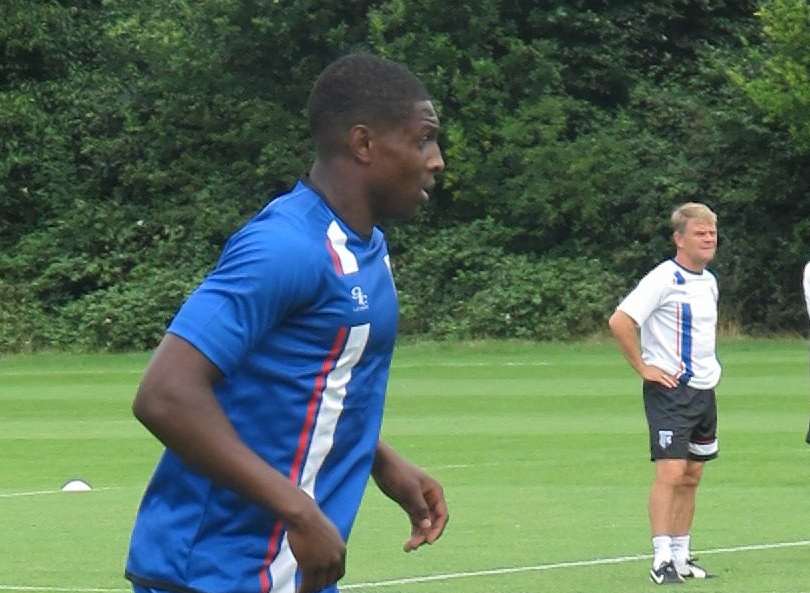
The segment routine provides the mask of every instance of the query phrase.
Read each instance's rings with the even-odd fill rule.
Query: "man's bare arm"
[[[638,337],[638,328],[634,320],[626,313],[617,309],[609,319],[609,326],[623,354],[633,369],[645,380],[656,382],[669,388],[675,388],[678,384],[676,378],[657,367],[648,365],[642,360]]]

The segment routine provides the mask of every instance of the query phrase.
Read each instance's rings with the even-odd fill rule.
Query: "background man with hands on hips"
[[[655,462],[655,475],[649,499],[649,512],[654,556],[649,578],[656,584],[681,583],[686,578],[707,578],[707,572],[695,563],[690,553],[690,532],[695,509],[696,492],[702,476],[704,463],[716,457],[718,451],[716,406],[714,388],[720,379],[721,369],[715,354],[718,292],[716,278],[705,268],[715,255],[717,244],[716,215],[706,205],[690,202],[676,208],[671,217],[676,254],[649,272],[620,304],[609,320],[609,326],[622,352],[634,370],[642,377],[645,411],[649,427],[651,459]]]

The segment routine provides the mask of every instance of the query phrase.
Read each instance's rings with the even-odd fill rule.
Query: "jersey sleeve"
[[[623,300],[617,308],[628,315],[640,326],[645,322],[662,301],[666,288],[666,284],[662,282],[659,275],[652,271],[645,276],[638,284]]]
[[[263,336],[277,326],[292,312],[310,302],[317,287],[313,264],[305,260],[310,249],[284,238],[282,233],[272,234],[260,229],[243,229],[229,240],[216,267],[191,295],[178,312],[167,331],[188,341],[214,364],[226,377]]]
[[[803,293],[808,314],[810,317],[810,262],[808,262],[804,268],[803,277]]]

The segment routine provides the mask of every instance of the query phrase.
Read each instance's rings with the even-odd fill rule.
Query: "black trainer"
[[[676,570],[673,561],[663,563],[657,567],[651,568],[649,575],[652,582],[660,585],[663,584],[679,584],[684,582],[684,578]]]

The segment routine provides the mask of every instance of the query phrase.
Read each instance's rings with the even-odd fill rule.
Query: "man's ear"
[[[372,134],[370,129],[364,125],[359,124],[352,127],[349,131],[349,149],[353,158],[364,164],[370,164],[372,159],[371,154]]]

